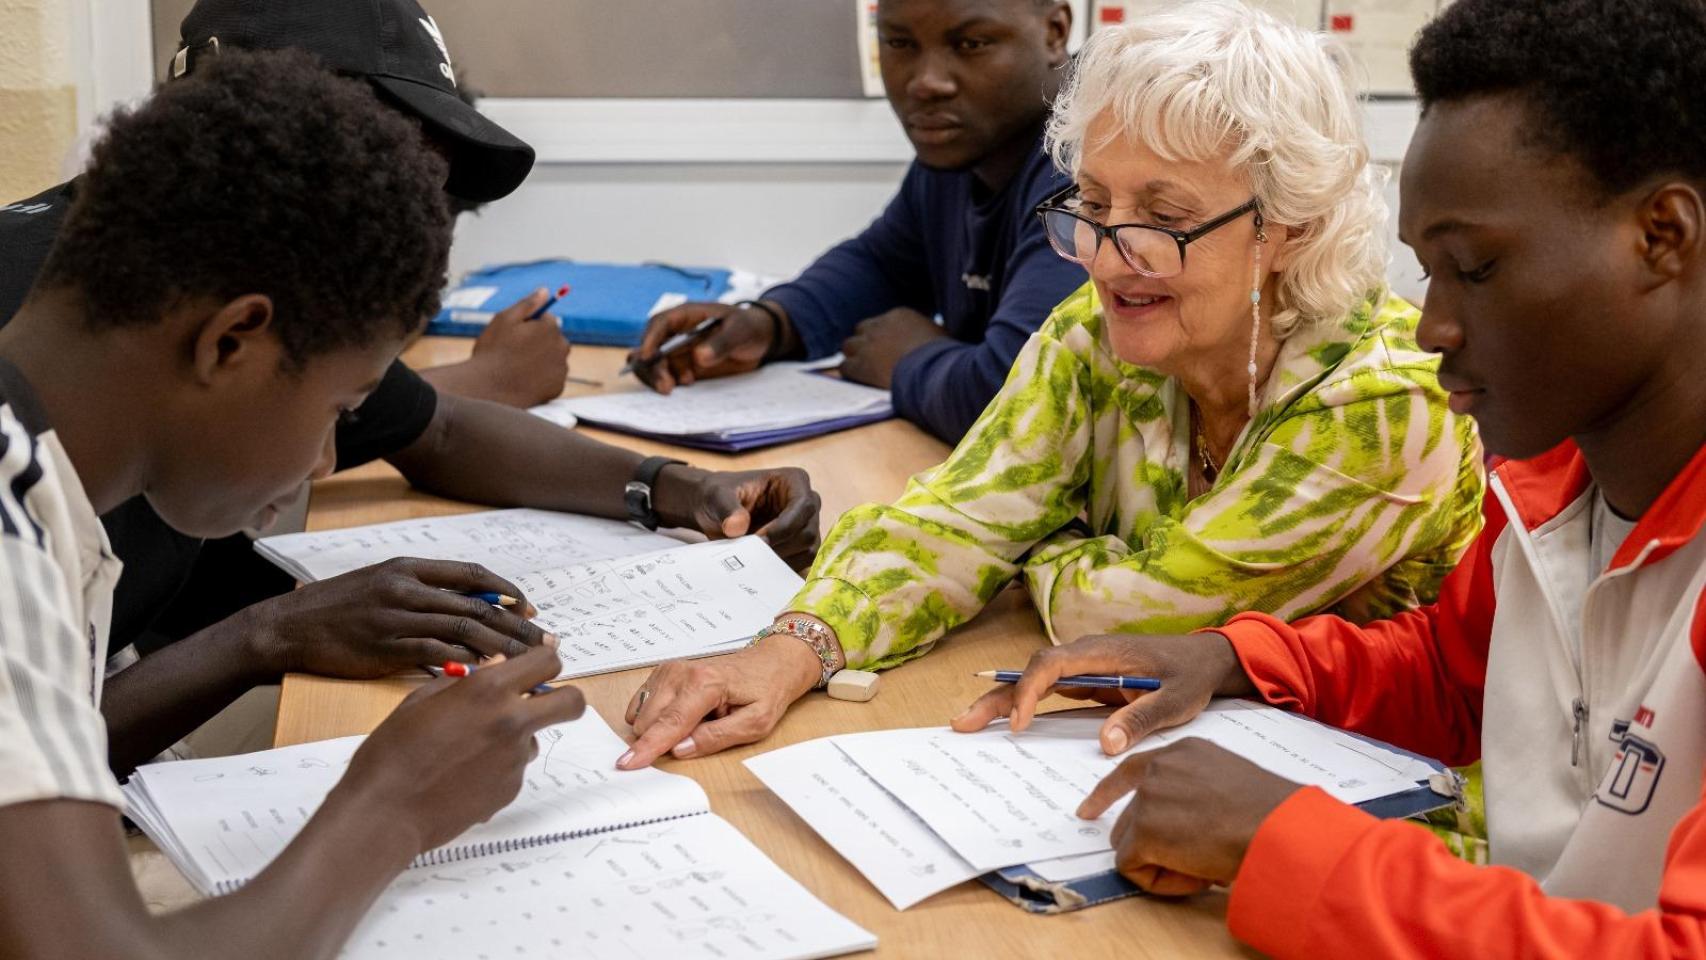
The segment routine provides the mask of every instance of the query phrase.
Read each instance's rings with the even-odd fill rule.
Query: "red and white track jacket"
[[[1301,790],[1274,811],[1257,832],[1232,890],[1228,921],[1235,936],[1278,957],[1706,957],[1706,798],[1701,797],[1706,727],[1706,447],[1676,478],[1641,519],[1606,571],[1591,570],[1588,531],[1594,491],[1585,463],[1572,443],[1536,459],[1499,465],[1490,479],[1484,532],[1444,584],[1438,604],[1360,628],[1333,616],[1312,617],[1290,625],[1262,615],[1242,615],[1222,629],[1266,700],[1458,765],[1483,759],[1492,867],[1471,867],[1414,824],[1379,821],[1314,789]]]

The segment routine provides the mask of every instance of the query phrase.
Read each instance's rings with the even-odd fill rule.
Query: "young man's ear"
[[[228,373],[241,369],[256,369],[255,364],[264,364],[267,371],[275,369],[279,363],[282,345],[271,330],[274,306],[270,298],[260,294],[248,294],[227,302],[205,317],[193,333],[192,350],[192,367],[197,381],[208,385]]]
[[[1706,224],[1706,203],[1697,189],[1685,183],[1675,182],[1665,184],[1647,195],[1638,209],[1642,261],[1648,272],[1651,287],[1655,287],[1683,276],[1701,251],[1702,231]]]
[[[1051,67],[1060,68],[1067,62],[1068,56],[1067,48],[1071,37],[1073,15],[1071,6],[1065,2],[1060,2],[1047,14],[1045,27],[1047,32],[1047,42],[1051,55]]]

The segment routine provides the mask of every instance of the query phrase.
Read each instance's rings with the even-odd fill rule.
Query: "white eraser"
[[[832,676],[827,686],[827,692],[830,697],[841,700],[859,702],[865,702],[873,699],[878,690],[880,677],[877,673],[858,670],[842,669]]]

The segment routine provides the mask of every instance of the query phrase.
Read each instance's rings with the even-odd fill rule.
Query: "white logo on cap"
[[[419,22],[436,44],[444,59],[439,68],[441,73],[455,86],[456,80],[450,60],[450,55],[440,29],[430,15],[429,15],[419,19]]]

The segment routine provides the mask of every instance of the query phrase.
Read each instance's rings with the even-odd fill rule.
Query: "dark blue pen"
[[[1061,686],[1096,688],[1131,689],[1153,691],[1160,689],[1161,683],[1158,679],[1145,677],[1089,675],[1072,675],[1057,678],[1052,685]],[[1000,683],[1015,683],[1023,676],[1022,671],[993,670],[980,672],[976,676]]]
[[[521,602],[516,598],[505,594],[490,592],[476,592],[465,592],[464,595],[496,606],[507,607],[516,605]]]

